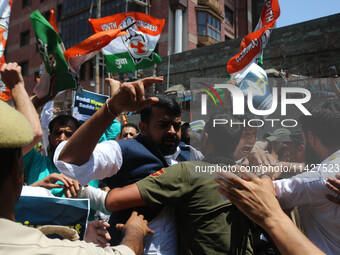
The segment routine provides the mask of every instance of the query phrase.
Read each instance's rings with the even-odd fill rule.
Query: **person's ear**
[[[139,122],[139,127],[140,131],[142,134],[142,135],[146,136],[147,134],[147,125],[148,127],[147,123],[143,122]]]
[[[298,150],[296,151],[300,152],[304,152],[305,150],[305,145],[303,144],[299,144],[298,146]]]

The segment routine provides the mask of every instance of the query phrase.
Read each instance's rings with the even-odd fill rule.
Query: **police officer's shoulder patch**
[[[155,177],[157,177],[162,174],[166,172],[164,171],[166,170],[162,169],[158,171],[150,175],[150,176]]]

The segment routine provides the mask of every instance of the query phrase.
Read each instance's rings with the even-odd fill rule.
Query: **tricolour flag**
[[[63,52],[61,48],[62,42],[61,38],[48,21],[42,16],[38,10],[36,10],[30,15],[32,24],[36,37],[41,58],[44,65],[44,69],[47,70],[43,74],[39,82],[34,89],[34,93],[40,98],[53,94],[52,91],[57,92],[67,89],[76,89],[78,85],[78,77],[77,73],[71,70],[68,65],[63,55]],[[53,89],[50,85],[50,80],[54,77],[57,78]],[[45,86],[47,84],[50,86]]]
[[[230,59],[227,65],[228,73],[234,76],[236,73],[241,72],[247,68],[251,63],[257,63],[261,56],[261,54],[267,43],[269,39],[271,33],[271,29],[280,15],[280,9],[279,5],[278,0],[266,0],[261,15],[260,19],[253,33],[247,35],[242,41],[240,50],[237,55]]]
[[[8,35],[8,29],[11,10],[12,4],[12,0],[3,0],[5,1],[0,1],[0,67],[5,63],[4,54],[6,44]],[[11,99],[11,93],[9,90],[2,81],[1,79],[0,82],[0,99],[4,101],[7,101]]]
[[[121,73],[128,72],[133,70],[142,69],[149,67],[156,63],[160,63],[161,59],[154,51],[164,25],[165,19],[160,20],[145,14],[136,12],[129,12],[125,13],[122,13],[98,19],[89,19],[92,28],[94,33],[111,29],[124,28],[136,21],[136,23],[127,29],[128,34],[115,39],[108,45],[102,49],[106,65],[108,72],[115,73]]]
[[[119,36],[127,35],[127,32],[122,31],[122,27],[121,29],[114,29],[100,32],[93,35],[86,39],[80,43],[70,48],[64,52],[64,56],[66,60],[69,65],[73,70],[77,71],[84,62],[92,58],[100,50],[107,45],[114,39]]]

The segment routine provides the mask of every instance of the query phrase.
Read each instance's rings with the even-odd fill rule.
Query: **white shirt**
[[[67,141],[61,143],[57,148],[54,155],[54,162],[59,171],[71,178],[78,180],[81,185],[86,185],[91,179],[103,179],[116,174],[122,166],[123,158],[122,152],[119,145],[116,141],[112,140],[97,144],[89,161],[80,166],[66,163],[62,161],[58,160],[60,152],[65,145]],[[144,254],[155,255],[173,255],[177,254],[177,228],[173,211],[169,208],[164,207],[160,214],[149,223],[150,228],[156,233],[145,238],[144,247]],[[169,165],[173,165],[179,163],[176,159],[180,153],[181,149],[177,146],[176,152],[172,155],[165,156],[164,158]],[[199,160],[203,158],[203,155],[198,151],[191,147],[190,159],[195,160]]]
[[[55,165],[59,171],[68,177],[74,179],[78,180],[81,185],[84,186],[88,184],[92,180],[98,179],[102,179],[106,178],[116,174],[119,170],[122,165],[123,159],[121,148],[117,142],[113,140],[109,140],[96,145],[96,146],[88,162],[80,166],[75,165],[66,163],[58,159],[61,151],[64,147],[68,141],[61,142],[56,149],[53,160]]]
[[[325,184],[328,177],[335,177],[335,174],[340,172],[340,150],[339,150],[322,161],[318,170],[318,165],[310,171],[297,175],[293,178],[274,181],[274,186],[277,193],[277,196],[282,208],[285,209],[291,208],[298,206],[302,227],[304,228],[306,236],[320,249],[327,254],[340,254],[340,206],[326,199],[326,194],[330,194],[336,196],[335,192],[328,189]]]

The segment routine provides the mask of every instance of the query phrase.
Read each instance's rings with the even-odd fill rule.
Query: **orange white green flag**
[[[137,22],[125,31],[129,33],[115,39],[108,45],[102,49],[106,65],[108,72],[115,73],[122,73],[149,67],[161,61],[161,59],[154,51],[161,34],[165,20],[161,20],[145,14],[136,12],[127,12],[105,17],[98,19],[89,19],[93,32],[96,33],[107,30],[120,28],[124,28],[135,22]]]
[[[0,1],[0,68],[5,62],[4,55],[3,55],[5,50],[8,34],[8,29],[11,10],[12,4],[12,0],[3,0],[5,1]],[[7,101],[11,99],[11,93],[2,81],[0,79],[0,100]]]
[[[101,49],[107,45],[114,39],[119,36],[127,35],[127,33],[121,29],[113,29],[111,30],[103,31],[95,34],[86,39],[78,44],[70,48],[63,53],[65,59],[69,65],[73,70],[77,71],[84,62],[90,59],[98,53]]]
[[[245,70],[253,63],[258,63],[262,52],[268,42],[271,32],[271,30],[280,15],[280,9],[278,0],[265,0],[264,6],[261,15],[260,19],[253,33],[249,34],[241,41],[241,45],[240,50],[234,57],[229,60],[227,65],[228,73],[234,76],[239,73]]]
[[[120,29],[116,29],[105,31],[95,34],[76,45],[64,51],[63,43],[60,37],[52,24],[56,23],[50,18],[50,23],[36,10],[31,15],[32,26],[36,35],[41,58],[44,65],[42,75],[38,83],[34,89],[34,93],[40,98],[53,94],[53,92],[57,92],[69,89],[78,89],[78,76],[77,72],[82,64],[87,60],[91,58],[103,47],[110,43],[117,36],[125,35],[128,34]],[[50,81],[56,76],[56,81],[53,88]]]

